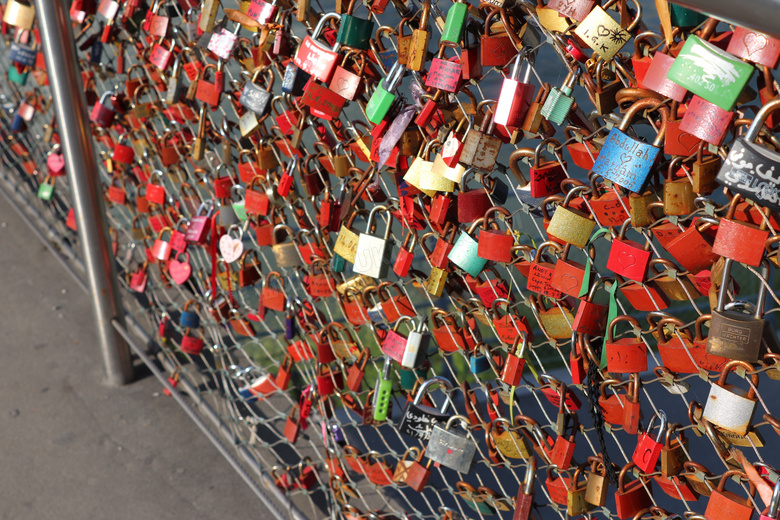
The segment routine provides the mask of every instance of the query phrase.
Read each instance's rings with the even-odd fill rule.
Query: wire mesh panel
[[[771,64],[731,47],[765,37],[672,7],[670,18],[680,30],[667,52],[649,6],[620,1],[594,7],[593,2],[506,3],[321,2],[155,3],[80,0],[70,8],[96,150],[100,153],[102,191],[126,309],[154,338],[150,347],[175,384],[185,379],[219,415],[237,447],[246,449],[306,516],[443,518],[604,516],[621,518],[693,513],[715,520],[719,511],[760,512],[778,475],[771,467],[778,423],[771,398],[778,348],[772,324],[778,299],[769,277],[777,266],[771,195],[741,198],[721,173],[740,158],[726,155],[759,106],[775,96]],[[62,158],[43,59],[19,1],[5,5],[2,155],[4,182],[76,250],[79,245]],[[763,70],[730,100],[712,99],[712,77],[666,71],[695,59],[680,49],[683,37],[735,67]],[[772,115],[757,137],[766,150],[776,145]],[[38,59],[22,67],[19,45],[27,45]]]

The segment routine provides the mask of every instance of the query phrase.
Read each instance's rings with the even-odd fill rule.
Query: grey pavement
[[[9,206],[0,199],[0,389],[0,519],[104,519],[239,519],[271,517],[256,497],[172,399],[164,395],[160,384],[142,367],[136,370],[143,376],[128,386],[113,389],[102,384],[102,368],[88,298]]]

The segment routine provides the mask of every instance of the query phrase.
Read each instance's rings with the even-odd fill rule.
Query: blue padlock
[[[180,326],[184,328],[195,328],[199,327],[200,323],[200,318],[197,312],[191,311],[187,309],[193,304],[200,307],[200,304],[194,300],[190,300],[186,302],[183,310],[180,317]]]

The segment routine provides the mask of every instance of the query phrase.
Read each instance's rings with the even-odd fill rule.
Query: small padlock
[[[645,431],[640,434],[636,447],[632,455],[632,460],[637,467],[644,473],[653,473],[662,451],[663,444],[667,431],[667,420],[665,412],[659,410],[652,417]],[[654,439],[650,436],[656,418],[660,418],[659,432]]]

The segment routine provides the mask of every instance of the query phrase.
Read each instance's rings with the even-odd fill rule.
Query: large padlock
[[[751,363],[756,363],[760,354],[765,325],[763,312],[767,289],[765,283],[759,283],[758,301],[752,316],[739,311],[726,310],[726,302],[733,260],[726,259],[723,268],[723,273],[719,293],[717,308],[712,311],[712,315],[706,350],[710,354]],[[768,280],[769,274],[769,266],[767,261],[762,261],[761,281]]]
[[[557,239],[556,242],[563,242],[579,248],[586,248],[596,222],[591,217],[591,216],[576,208],[568,207],[574,195],[580,191],[576,188],[569,191],[562,204],[557,207],[549,223],[546,228],[550,240]]]
[[[717,382],[711,383],[710,392],[704,408],[703,418],[715,425],[738,435],[746,435],[751,423],[758,401],[756,395],[756,389],[759,379],[752,365],[743,361],[731,361],[724,366]],[[733,385],[725,383],[728,373],[740,367],[750,374],[751,384],[749,391],[744,390]]]
[[[754,72],[754,67],[718,48],[713,44],[692,34],[685,43],[667,74],[668,78],[697,95],[725,110],[731,110]]]
[[[611,129],[604,146],[595,162],[592,172],[614,182],[619,185],[635,193],[641,193],[652,167],[658,155],[666,133],[666,123],[669,113],[667,108],[662,106],[660,100],[652,98],[643,98],[632,104],[619,125]],[[657,110],[661,115],[661,125],[654,141],[650,144],[628,136],[626,132],[632,120],[639,111],[648,108]]]
[[[299,249],[293,239],[295,235],[290,227],[283,224],[278,224],[273,230],[274,243],[271,248],[278,268],[288,268],[297,267],[303,265]],[[288,240],[284,242],[277,242],[278,231],[286,231]]]
[[[351,0],[347,9],[341,16],[337,38],[337,42],[345,46],[365,51],[369,50],[369,45],[373,32],[374,24],[373,20],[368,20],[355,17],[353,14],[359,4],[355,0]]]
[[[511,249],[514,245],[514,237],[512,233],[512,220],[509,210],[502,207],[494,206],[485,213],[479,237],[478,250],[478,256],[487,260],[505,263],[510,263],[513,258]],[[488,226],[493,222],[497,223],[498,218],[505,221],[508,229],[504,232],[499,231],[494,231]],[[493,214],[499,214],[494,221]]]
[[[596,5],[588,14],[577,27],[574,32],[579,38],[592,48],[595,53],[608,61],[612,59],[629,40],[633,31],[640,24],[641,18],[638,14],[625,29],[621,25],[608,15],[605,9],[611,6],[615,2],[606,2],[603,7]]]
[[[451,469],[464,473],[469,473],[477,447],[475,443],[468,437],[455,431],[452,426],[458,421],[462,422],[467,427],[472,425],[467,418],[459,415],[455,415],[449,419],[445,425],[438,424],[434,425],[426,450],[429,459]]]
[[[744,136],[739,138],[732,144],[728,155],[716,177],[717,181],[732,191],[763,206],[770,208],[775,211],[780,211],[780,154],[762,146],[758,146],[755,141],[763,125],[770,113],[780,108],[780,98],[769,102],[761,108]]]
[[[494,122],[498,125],[515,128],[522,126],[534,97],[535,87],[529,82],[532,70],[531,57],[529,57],[522,79],[520,77],[520,65],[523,60],[523,54],[519,54],[515,59],[513,67],[509,76],[504,78],[495,111]]]
[[[415,438],[429,441],[435,424],[446,424],[452,415],[447,413],[447,408],[453,405],[448,394],[440,411],[421,404],[423,399],[433,385],[442,385],[446,390],[447,394],[452,391],[452,383],[439,375],[425,381],[419,388],[414,400],[407,403],[398,426],[399,432]]]
[[[390,110],[397,98],[396,91],[400,85],[406,69],[397,62],[388,72],[386,78],[380,81],[365,107],[366,117],[370,122],[377,125],[383,120]]]

